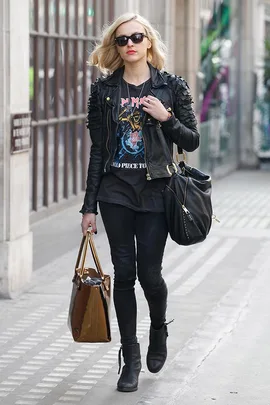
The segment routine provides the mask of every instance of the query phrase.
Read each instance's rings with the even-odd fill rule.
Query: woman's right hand
[[[85,236],[87,231],[90,226],[91,228],[91,232],[96,233],[97,233],[96,220],[96,214],[92,213],[85,213],[82,218],[81,226],[83,235]]]

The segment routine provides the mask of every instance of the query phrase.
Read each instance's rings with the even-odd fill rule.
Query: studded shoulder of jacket
[[[101,111],[99,98],[100,90],[100,86],[101,80],[99,77],[95,82],[91,84],[91,88],[90,93],[88,100],[87,111],[86,125],[88,129],[95,128],[98,124],[97,119],[99,118],[100,112]]]
[[[180,103],[183,105],[189,105],[194,103],[193,98],[192,98],[188,84],[184,78],[180,76],[168,73],[169,72],[163,72],[164,78],[168,85],[172,90],[175,96],[176,102]]]
[[[194,103],[190,91],[190,89],[186,81],[180,76],[175,75],[167,73],[164,74],[166,75],[164,78],[167,83],[173,94],[174,104],[174,112],[176,116],[180,121],[183,124],[187,127],[197,131],[197,121],[196,116],[194,112],[192,104]]]

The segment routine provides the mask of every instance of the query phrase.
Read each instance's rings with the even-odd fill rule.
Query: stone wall
[[[24,290],[30,281],[32,270],[32,235],[29,229],[29,151],[11,154],[11,120],[12,114],[29,112],[29,16],[28,1],[12,0],[0,0],[0,52],[2,56],[0,62],[0,189],[0,297],[14,297]]]

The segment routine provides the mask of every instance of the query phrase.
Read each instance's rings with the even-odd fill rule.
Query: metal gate
[[[85,189],[86,176],[89,154],[89,137],[85,127],[86,106],[91,82],[95,80],[98,71],[87,66],[87,61],[95,42],[99,39],[102,26],[113,19],[113,1],[107,0],[30,0],[30,68],[29,72],[30,88],[30,103],[33,123],[30,174],[32,183],[31,192],[31,215],[32,221],[39,217],[36,213],[51,210],[58,204],[68,202]]]

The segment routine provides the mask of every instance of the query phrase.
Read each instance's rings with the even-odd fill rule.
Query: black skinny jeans
[[[166,321],[167,293],[167,287],[161,273],[163,255],[168,233],[165,217],[164,213],[153,213],[149,212],[145,213],[135,211],[123,206],[115,204],[101,202],[99,203],[101,214],[110,245],[112,261],[114,266],[114,302],[121,338],[121,344],[132,344],[137,342],[136,332],[137,314],[137,307],[134,287],[136,279],[136,273],[144,292],[149,308],[151,323],[154,328],[158,328]]]

